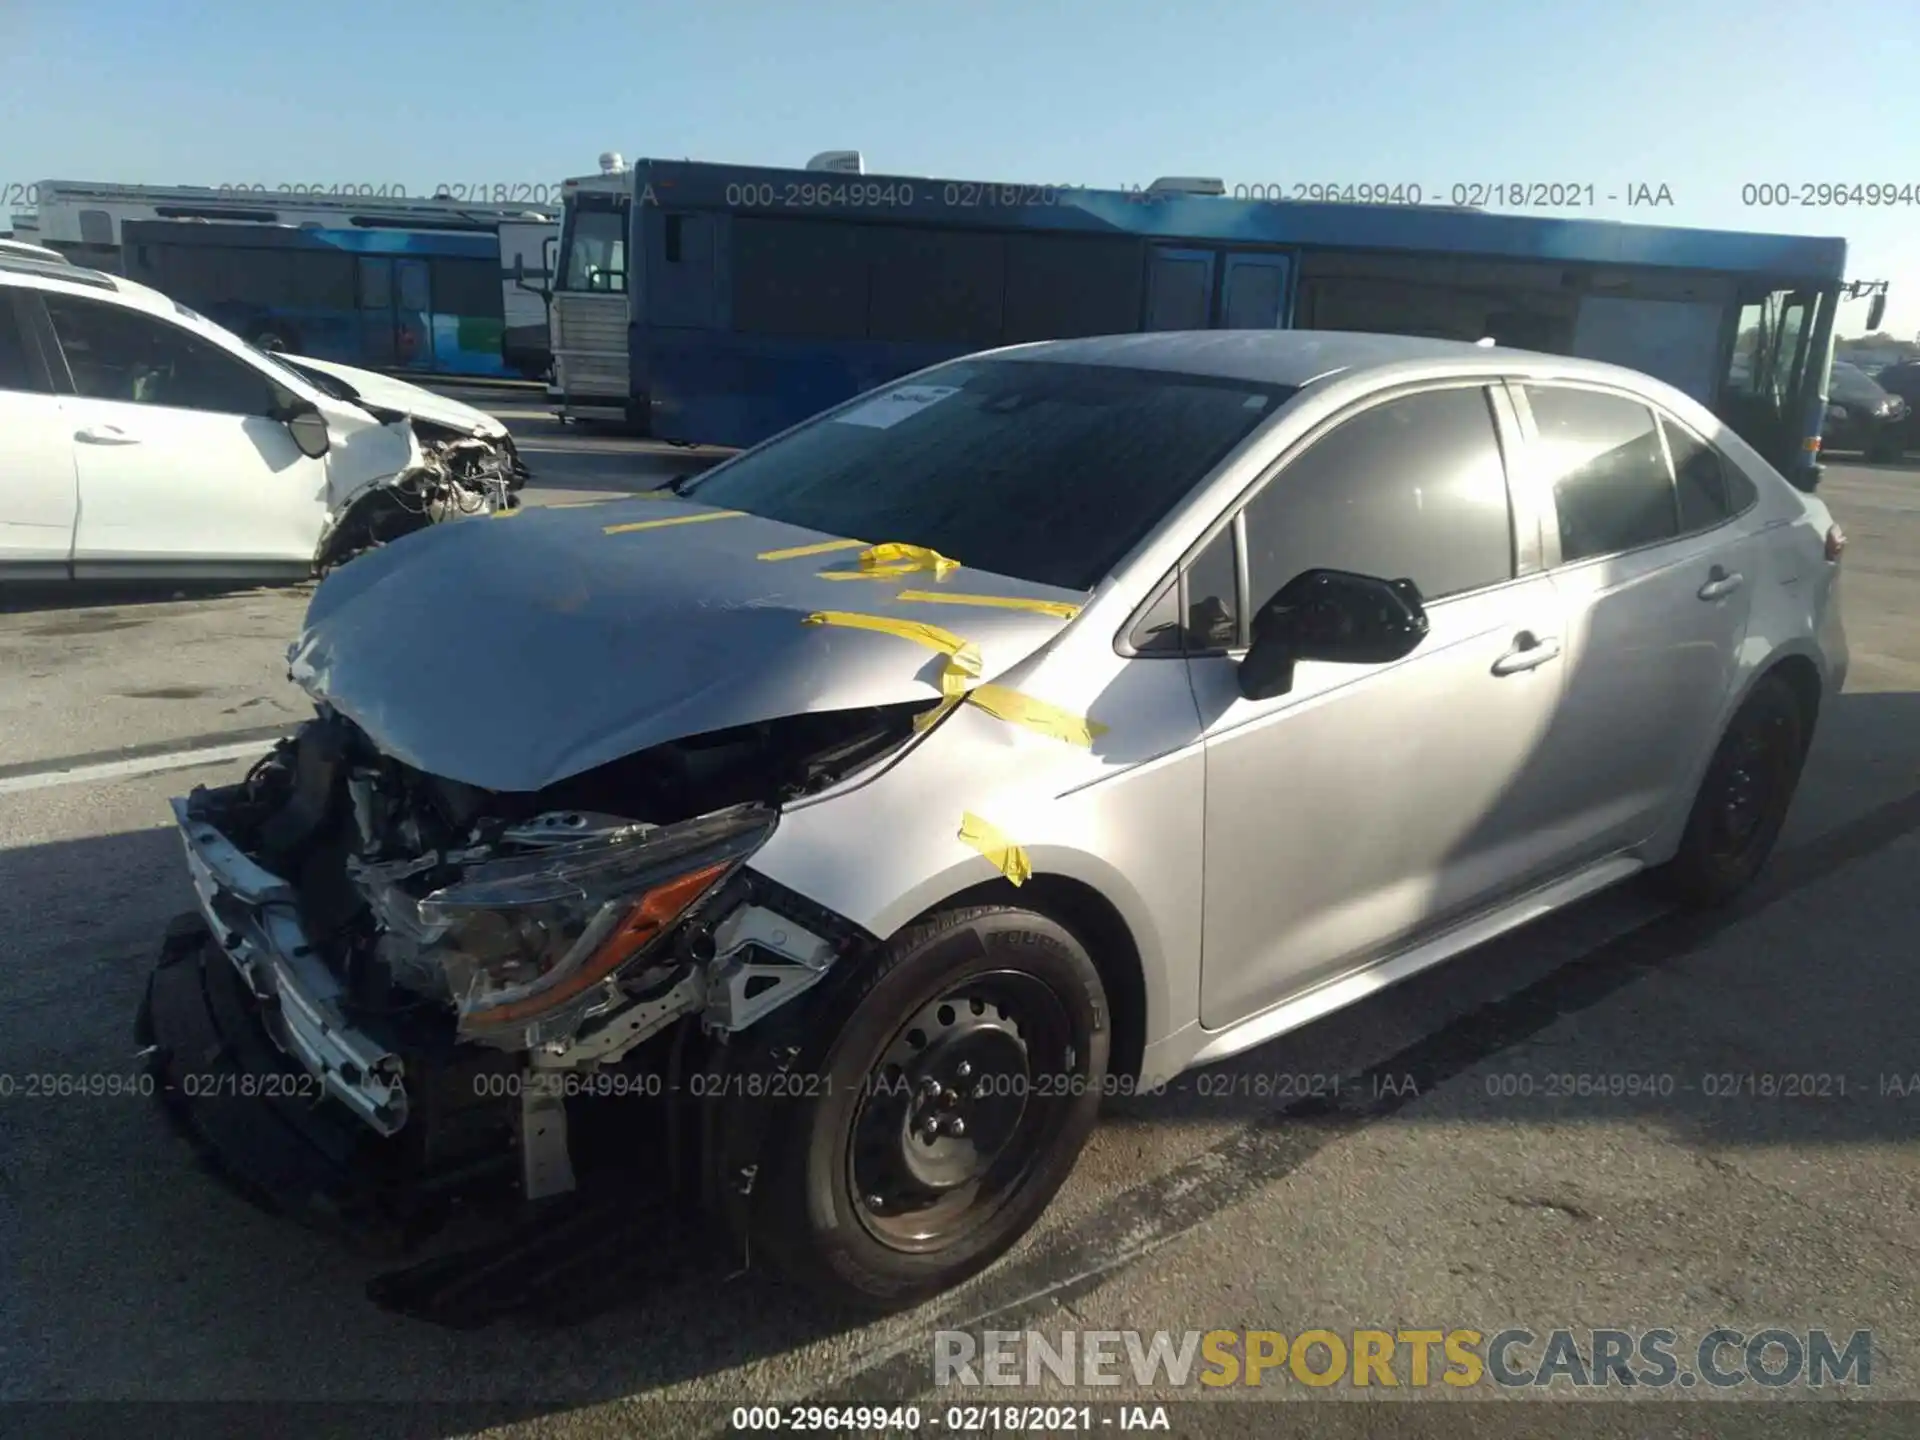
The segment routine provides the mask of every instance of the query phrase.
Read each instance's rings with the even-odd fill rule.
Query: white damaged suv
[[[0,579],[299,579],[436,520],[511,508],[527,474],[503,425],[480,412],[401,381],[326,363],[262,354],[223,328],[146,286],[67,263],[0,254],[0,515]]]

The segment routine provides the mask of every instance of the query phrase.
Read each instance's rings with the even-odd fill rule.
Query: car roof
[[[1615,384],[1630,380],[1637,386],[1647,381],[1640,373],[1601,362],[1471,342],[1391,334],[1311,330],[1230,331],[1211,330],[1119,335],[1041,342],[987,353],[999,358],[1106,365],[1174,372],[1196,376],[1298,387],[1333,375],[1397,367],[1451,369],[1481,373],[1537,373],[1589,378]]]
[[[168,296],[139,283],[65,261],[50,261],[22,255],[0,253],[0,285],[15,285],[55,293],[63,293],[98,298],[104,290],[135,308],[163,314],[178,314],[179,307]]]

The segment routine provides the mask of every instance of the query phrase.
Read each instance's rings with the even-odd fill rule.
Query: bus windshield
[[[627,221],[625,208],[606,204],[577,204],[570,212],[563,244],[564,254],[561,264],[561,289],[580,291],[624,292],[626,288],[625,258]]]

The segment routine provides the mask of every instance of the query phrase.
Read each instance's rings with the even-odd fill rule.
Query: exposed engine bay
[[[438,522],[511,510],[518,505],[518,495],[530,476],[511,438],[503,434],[496,439],[376,406],[356,397],[356,403],[387,425],[404,421],[410,425],[418,447],[418,461],[386,483],[368,488],[347,503],[323,537],[316,556],[316,569],[323,574],[368,550]]]
[[[422,773],[381,754],[352,722],[325,710],[257,763],[242,783],[174,801],[202,911],[168,940],[205,972],[191,1006],[164,958],[142,1027],[162,1073],[195,1036],[202,1005],[230,1052],[252,1045],[317,1099],[338,1101],[359,1120],[326,1143],[373,1157],[387,1187],[458,1189],[487,1174],[531,1201],[577,1188],[568,1112],[599,1097],[661,1097],[658,1073],[695,1043],[718,1046],[806,991],[873,937],[744,867],[777,823],[780,805],[825,788],[893,752],[909,738],[929,702],[794,716],[660,745],[532,794],[497,793]],[[229,1031],[240,1008],[258,1017],[239,1040]]]

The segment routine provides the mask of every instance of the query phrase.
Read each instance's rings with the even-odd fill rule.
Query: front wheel
[[[1790,808],[1805,757],[1808,721],[1792,688],[1777,675],[1763,678],[1736,712],[1709,763],[1676,855],[1651,876],[1670,897],[1691,905],[1710,908],[1728,903],[1753,880],[1771,853]]]
[[[859,971],[837,978],[804,1013],[786,1073],[810,1077],[777,1118],[766,1121],[752,1198],[739,1217],[749,1249],[815,1292],[867,1308],[894,1309],[920,1302],[961,1283],[996,1261],[1034,1224],[1071,1171],[1095,1121],[1107,1074],[1110,1028],[1101,977],[1073,934],[1045,916],[1009,907],[980,907],[950,912],[905,931]]]

